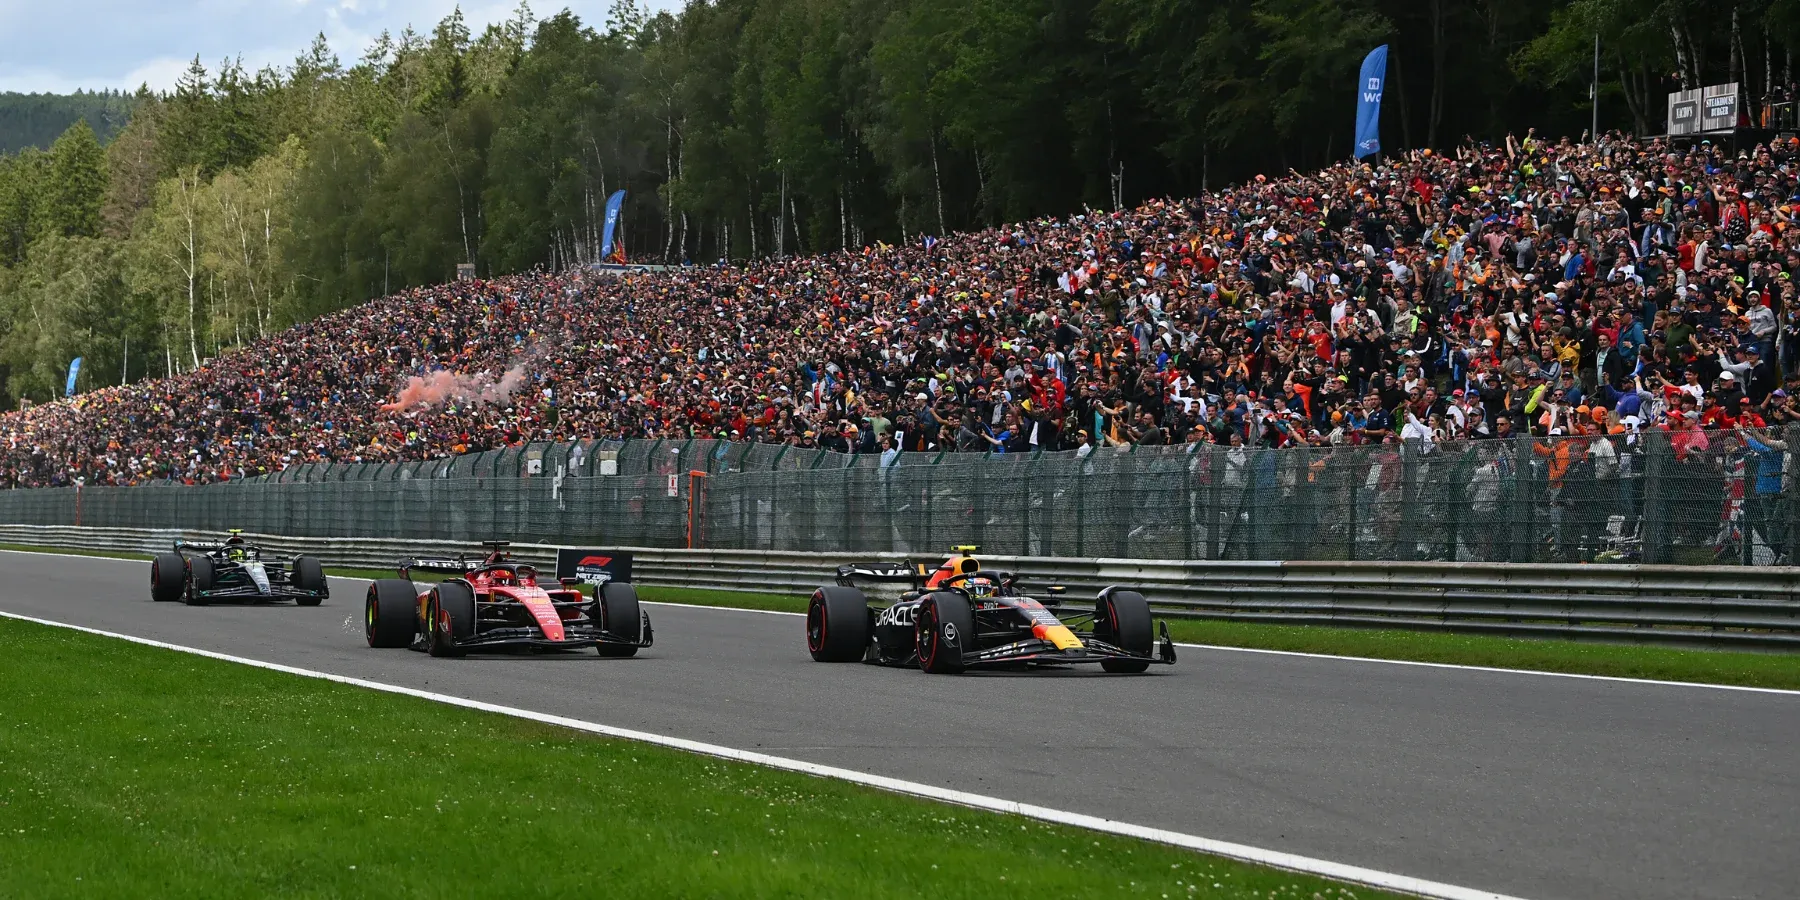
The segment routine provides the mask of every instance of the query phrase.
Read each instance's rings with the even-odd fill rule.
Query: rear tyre
[[[411,645],[417,633],[417,592],[412,582],[398,579],[385,579],[372,582],[366,595],[365,612],[365,635],[368,645],[375,648],[404,648]]]
[[[938,592],[928,596],[920,606],[915,617],[918,664],[923,671],[936,674],[955,674],[964,671],[964,650],[970,648],[975,638],[975,631],[973,611],[966,597],[958,593]]]
[[[821,662],[854,662],[864,659],[870,640],[870,613],[866,596],[858,588],[841,586],[823,586],[815,591],[809,603],[806,619],[806,631],[808,650],[813,660]]]
[[[1149,606],[1145,598],[1135,591],[1121,591],[1106,592],[1097,603],[1095,618],[1095,636],[1101,640],[1119,647],[1135,655],[1150,656],[1154,648],[1154,628]],[[1122,659],[1102,660],[1102,669],[1108,672],[1125,674],[1145,672],[1150,666],[1150,660]]]
[[[327,586],[321,563],[315,558],[301,555],[293,560],[290,573],[292,586],[299,590],[316,592],[318,596],[297,598],[297,604],[301,606],[319,606],[326,596]]]
[[[187,582],[184,600],[187,605],[196,606],[209,605],[210,601],[205,592],[212,590],[215,584],[215,567],[212,559],[204,556],[187,557]]]
[[[428,653],[435,657],[461,657],[467,652],[456,642],[472,636],[475,622],[475,604],[473,592],[468,586],[459,582],[443,582],[433,590],[427,603],[426,640]]]
[[[185,560],[177,553],[164,553],[155,555],[152,562],[151,585],[152,598],[154,602],[171,602],[181,599],[185,588],[186,570]]]
[[[643,620],[635,590],[630,584],[609,582],[598,587],[595,607],[601,616],[601,628],[609,637],[634,643],[641,643]],[[596,648],[600,657],[623,658],[634,656],[639,648],[631,645],[600,643]]]

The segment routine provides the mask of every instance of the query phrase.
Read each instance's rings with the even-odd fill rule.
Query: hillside
[[[0,92],[0,154],[14,153],[29,147],[46,148],[64,131],[78,119],[85,119],[103,144],[127,124],[135,99],[118,91],[98,92],[78,92],[68,95]]]

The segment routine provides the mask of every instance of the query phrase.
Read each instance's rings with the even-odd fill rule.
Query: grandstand
[[[1800,352],[1800,310],[1793,304],[1792,141],[1733,158],[1707,144],[1679,150],[1655,141],[1545,142],[1530,139],[1264,179],[1196,198],[816,256],[758,260],[747,265],[518,276],[412,290],[312,321],[221,356],[197,371],[98,391],[4,416],[1,478],[9,487],[215,482],[277,473],[298,463],[424,460],[534,443],[645,438],[765,442],[894,460],[900,452],[1023,453],[1202,442],[1235,448],[1352,447],[1408,442],[1423,453],[1468,439],[1544,437],[1530,457],[1552,507],[1565,506],[1564,486],[1620,483],[1644,472],[1644,432],[1669,445],[1683,476],[1706,481],[1716,510],[1768,519],[1785,497],[1786,443],[1778,427],[1800,422],[1800,397],[1780,375]]]

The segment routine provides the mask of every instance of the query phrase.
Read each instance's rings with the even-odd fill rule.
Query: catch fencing
[[[1210,444],[1101,448],[1091,452],[847,454],[792,446],[693,440],[535,444],[435,461],[297,465],[275,475],[202,486],[85,487],[0,491],[0,523],[249,531],[294,536],[516,541],[668,548],[922,554],[965,543],[1005,556],[1213,561],[1423,561],[1553,563],[1625,561],[1661,564],[1781,565],[1800,552],[1800,513],[1790,460],[1800,429],[1775,432],[1653,432],[1637,435],[1255,450]]]

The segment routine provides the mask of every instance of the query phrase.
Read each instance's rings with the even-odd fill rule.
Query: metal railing
[[[1534,564],[1413,562],[1221,562],[983,555],[988,568],[1018,572],[1027,583],[1061,583],[1071,588],[1067,603],[1079,604],[1110,583],[1139,587],[1164,616],[1279,623],[1442,630],[1477,633],[1800,650],[1800,569],[1780,567],[1593,565],[1550,568]],[[832,580],[842,559],[808,552],[634,548],[634,581],[649,585],[785,593],[801,596]],[[420,552],[479,552],[479,543],[437,540],[249,535],[250,539],[279,552],[313,554],[332,565],[383,569]],[[58,547],[145,552],[165,551],[176,538],[217,535],[176,529],[0,526],[0,541]],[[511,548],[519,559],[548,567],[554,563],[555,545],[527,544]],[[895,554],[874,554],[863,559],[899,559]]]

